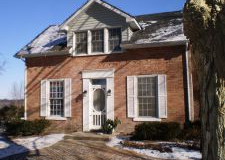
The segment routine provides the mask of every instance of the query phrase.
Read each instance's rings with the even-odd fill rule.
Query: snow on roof
[[[161,13],[157,14],[145,15],[137,16],[136,18],[141,26],[142,26],[143,30],[134,33],[129,43],[140,44],[165,42],[178,41],[182,41],[186,40],[186,36],[184,35],[183,28],[183,22],[182,13],[180,12],[172,12],[168,13]]]
[[[181,11],[172,12],[153,14],[136,16],[135,18],[142,28],[142,30],[136,31],[132,36],[130,41],[123,43],[134,44],[146,44],[166,42],[184,41],[187,40],[183,32],[183,15]],[[67,36],[65,32],[60,31],[60,26],[54,25],[49,27],[40,34],[31,42],[19,51],[16,55],[18,57],[21,55],[35,54],[42,53],[48,53],[51,51],[59,51],[64,50],[67,46]]]
[[[60,32],[59,27],[58,25],[54,25],[52,26],[51,26],[46,29],[34,39],[34,40],[19,51],[18,54],[27,54],[44,53],[50,51],[53,47],[58,46],[65,44],[66,44],[67,40],[66,39],[66,33],[62,32]]]

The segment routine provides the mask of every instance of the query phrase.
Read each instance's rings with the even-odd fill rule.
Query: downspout
[[[26,62],[21,55],[20,60],[21,60],[25,63],[24,78],[24,120],[27,120],[27,100],[26,95],[27,97],[26,91],[27,93],[27,87],[26,89],[27,85],[27,69]]]
[[[185,122],[187,125],[190,124],[191,118],[191,112],[190,114],[191,108],[191,101],[190,97],[191,99],[190,90],[190,78],[189,63],[189,44],[187,41],[186,45],[185,56],[185,69],[184,67],[185,71],[186,87],[186,106],[185,113],[186,111],[185,118]]]
[[[26,98],[27,94],[27,66],[25,66],[24,82],[24,120],[27,120],[27,96]]]

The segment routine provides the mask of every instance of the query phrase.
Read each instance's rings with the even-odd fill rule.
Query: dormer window
[[[75,51],[74,54],[77,55],[90,55],[103,54],[107,54],[113,52],[117,52],[121,51],[121,46],[120,48],[122,34],[121,32],[121,28],[113,28],[107,29],[109,28],[103,28],[105,29],[93,30],[88,30],[80,32],[76,32],[74,33],[74,37],[73,39],[75,43],[73,43]]]
[[[95,30],[91,32],[92,34],[91,33],[92,39],[92,44],[91,42],[92,46],[92,52],[104,52],[104,34],[103,30]]]
[[[116,28],[112,29],[109,29],[109,51],[120,51],[121,49],[120,45],[121,43],[121,28]]]
[[[77,33],[76,34],[76,54],[87,54],[87,32],[79,32]]]

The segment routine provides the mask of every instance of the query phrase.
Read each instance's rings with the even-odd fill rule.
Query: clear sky
[[[18,59],[13,58],[13,55],[30,41],[48,26],[52,24],[59,24],[63,22],[69,16],[79,7],[88,0],[1,0],[0,3],[0,54],[1,54],[0,58],[6,61],[5,70],[0,76],[0,99],[6,98],[10,98],[10,93],[11,87],[15,82],[20,83],[24,81],[24,62]],[[143,14],[182,10],[185,0],[105,0],[108,2],[133,15],[138,15]]]

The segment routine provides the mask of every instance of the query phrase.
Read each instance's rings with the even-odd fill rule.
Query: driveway
[[[64,140],[59,142],[51,147],[40,150],[33,151],[29,153],[25,154],[17,155],[6,158],[4,159],[7,160],[25,160],[23,159],[32,160],[141,160],[154,159],[152,158],[151,158],[136,154],[132,152],[126,151],[119,149],[115,148],[111,148],[105,145],[105,141],[103,140],[94,140],[90,139],[76,140],[76,138],[67,138]]]

